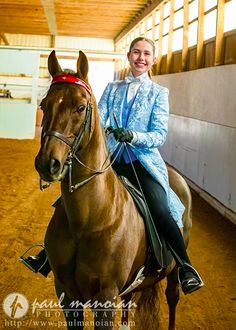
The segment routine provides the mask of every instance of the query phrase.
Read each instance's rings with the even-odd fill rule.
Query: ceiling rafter
[[[14,34],[51,35],[56,36],[89,37],[109,39],[113,39],[123,31],[125,27],[139,15],[156,0],[77,0],[29,0],[25,1],[21,0],[2,0],[0,3],[0,11],[1,33]]]
[[[47,21],[48,26],[50,34],[53,35],[57,35],[57,26],[55,13],[54,0],[41,0],[42,5],[44,10]]]

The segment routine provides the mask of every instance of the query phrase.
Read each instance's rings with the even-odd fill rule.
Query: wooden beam
[[[167,62],[167,67],[166,73],[170,73],[171,69],[171,63],[173,55],[173,35],[174,17],[174,0],[171,0],[170,7],[169,25],[168,41],[168,45]]]
[[[54,0],[41,0],[41,1],[44,11],[47,21],[49,31],[51,35],[57,35],[57,26],[55,12],[54,4]]]
[[[223,51],[223,47],[224,27],[224,12],[225,0],[218,0],[217,9],[217,16],[216,35],[215,54],[215,59],[214,63],[216,66],[219,65],[223,64],[223,57],[222,55]]]
[[[0,33],[0,39],[2,39],[5,45],[10,45],[4,33]]]
[[[196,61],[196,69],[197,69],[201,68],[202,64],[203,49],[204,37],[204,0],[199,0],[198,7],[198,25],[197,42]]]
[[[152,39],[155,43],[155,11],[153,11],[152,14]]]
[[[184,3],[184,15],[183,32],[183,40],[182,57],[182,71],[186,71],[187,69],[187,62],[188,48],[188,44],[189,22],[189,3],[190,2],[186,1]]]
[[[143,10],[142,13],[135,18],[124,28],[122,32],[118,34],[115,38],[115,42],[117,42],[123,37],[133,28],[144,18],[149,15],[152,11],[156,9],[157,7],[163,0],[154,0],[151,4],[146,7],[147,8]]]
[[[159,31],[158,48],[157,65],[156,64],[157,69],[157,73],[158,75],[161,71],[162,52],[162,45],[163,31],[164,13],[164,4],[162,3],[159,9],[160,11],[160,16]]]

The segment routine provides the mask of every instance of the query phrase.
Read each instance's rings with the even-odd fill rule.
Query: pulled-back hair
[[[138,37],[136,38],[132,41],[130,45],[129,52],[130,53],[135,44],[140,41],[145,41],[149,43],[152,47],[154,56],[155,54],[155,44],[151,39],[144,37]]]

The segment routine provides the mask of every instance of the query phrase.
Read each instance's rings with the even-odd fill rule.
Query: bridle
[[[46,136],[50,136],[60,140],[64,143],[69,146],[70,149],[62,172],[59,176],[58,181],[62,181],[67,173],[68,171],[69,179],[69,192],[74,192],[74,191],[87,183],[99,174],[101,174],[108,170],[112,165],[116,158],[111,162],[109,161],[108,165],[106,165],[107,161],[111,158],[109,153],[103,164],[101,169],[94,169],[86,165],[77,157],[76,153],[78,150],[81,141],[84,135],[84,133],[91,130],[91,126],[92,112],[93,108],[91,102],[91,97],[92,93],[90,87],[82,80],[72,75],[68,74],[62,74],[64,75],[55,76],[50,84],[64,83],[75,84],[84,88],[90,95],[90,99],[86,107],[86,112],[84,120],[77,135],[72,142],[67,136],[66,136],[59,132],[55,131],[45,131],[42,136],[43,140]],[[72,180],[72,169],[73,159],[77,161],[80,165],[94,173],[88,178],[80,182],[73,185]],[[50,183],[46,185],[42,183],[42,179],[40,179],[40,189],[42,190],[48,187]]]

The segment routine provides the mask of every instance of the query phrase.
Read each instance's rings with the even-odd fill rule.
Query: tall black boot
[[[184,255],[184,260],[179,257],[179,256],[170,244],[168,244],[171,252],[175,260],[178,267],[178,280],[184,294],[188,294],[198,290],[199,289],[203,286],[204,286],[204,283],[202,279],[199,274],[191,264],[191,263],[189,259],[185,248],[184,247],[184,252],[181,253]]]

